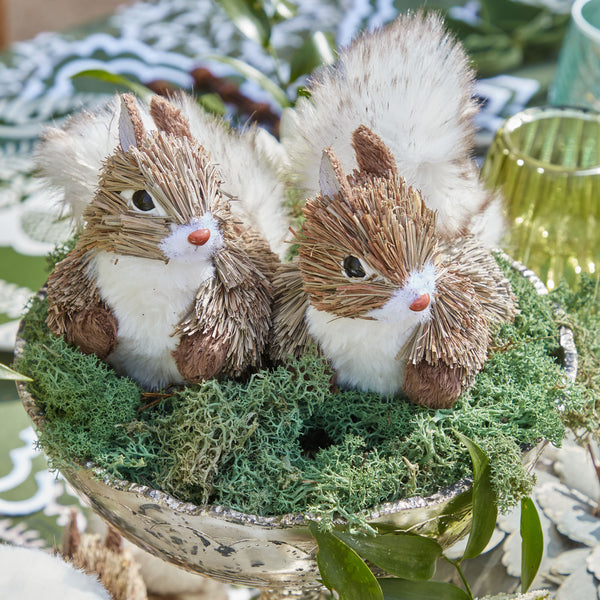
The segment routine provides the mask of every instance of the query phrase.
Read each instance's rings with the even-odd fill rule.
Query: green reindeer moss
[[[131,379],[120,377],[94,356],[84,356],[47,331],[45,299],[35,298],[24,320],[22,335],[28,343],[16,368],[34,379],[28,386],[46,418],[39,440],[55,468],[68,463],[90,461],[117,477],[159,488],[186,502],[221,504],[250,514],[273,515],[294,512],[313,512],[330,520],[338,515],[352,519],[355,513],[379,503],[416,495],[426,495],[471,474],[471,460],[454,433],[459,431],[476,441],[490,457],[493,479],[501,510],[506,510],[531,489],[533,477],[521,466],[521,448],[544,439],[559,446],[564,435],[564,417],[584,412],[590,399],[579,385],[565,385],[552,303],[548,296],[538,296],[530,284],[499,259],[518,299],[520,311],[513,324],[504,324],[494,331],[493,351],[472,388],[450,409],[433,410],[414,405],[402,398],[388,399],[371,393],[332,390],[332,373],[326,364],[312,351],[280,368],[256,372],[245,382],[207,380],[203,384],[165,390],[162,394],[145,394]]]

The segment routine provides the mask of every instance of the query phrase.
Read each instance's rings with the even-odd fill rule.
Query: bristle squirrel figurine
[[[229,197],[223,191],[220,173],[202,146],[195,140],[181,111],[159,96],[151,99],[150,114],[156,130],[148,132],[135,97],[123,94],[118,122],[119,144],[103,163],[94,197],[83,209],[84,227],[73,250],[55,268],[47,281],[48,323],[52,331],[87,353],[95,354],[148,389],[158,389],[167,385],[198,381],[220,375],[236,376],[258,365],[269,333],[272,296],[271,277],[277,260],[265,241],[252,227],[233,216]]]
[[[307,85],[308,97],[300,99],[294,109],[288,109],[282,117],[281,138],[290,160],[290,177],[304,200],[319,193],[318,176],[322,152],[330,146],[346,172],[350,172],[357,166],[351,144],[352,132],[362,123],[381,138],[394,156],[397,171],[409,185],[420,190],[426,205],[437,212],[437,227],[441,238],[450,239],[458,235],[473,234],[487,247],[497,247],[504,228],[500,199],[484,189],[476,166],[470,156],[474,138],[473,117],[478,109],[473,88],[474,75],[462,46],[446,32],[441,17],[433,13],[403,14],[385,28],[365,33],[340,52],[336,63],[317,72]]]
[[[448,408],[468,388],[487,357],[492,322],[512,321],[516,310],[511,287],[490,252],[470,235],[448,242],[440,241],[435,213],[426,206],[419,191],[408,186],[398,174],[396,161],[381,139],[363,125],[351,137],[359,169],[347,177],[332,148],[325,151],[320,170],[320,193],[304,206],[305,221],[297,239],[299,246],[298,263],[282,265],[275,280],[276,296],[274,313],[273,358],[280,360],[291,354],[300,354],[313,339],[335,370],[338,385],[393,396],[403,391],[413,402],[434,408]]]
[[[237,129],[229,127],[225,121],[204,111],[192,97],[179,93],[171,97],[160,118],[169,122],[171,113],[178,113],[187,121],[189,132],[208,154],[221,175],[223,193],[231,198],[231,211],[235,217],[258,231],[278,256],[285,256],[289,248],[289,217],[284,206],[285,184],[280,173],[286,158],[280,143],[263,129],[253,126]],[[68,119],[64,125],[47,129],[36,153],[36,167],[48,187],[56,189],[64,198],[63,202],[77,224],[81,225],[82,213],[94,196],[104,161],[120,146],[119,131],[120,98],[116,96],[112,101],[93,110],[86,109]],[[154,120],[145,104],[138,101],[139,116],[148,131],[161,127]]]

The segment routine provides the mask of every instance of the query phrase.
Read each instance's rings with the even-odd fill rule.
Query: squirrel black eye
[[[366,274],[363,268],[359,259],[353,256],[346,256],[343,261],[343,268],[345,273],[348,277],[357,278],[364,278]]]
[[[133,205],[139,210],[144,211],[148,211],[152,210],[155,206],[151,196],[147,191],[143,190],[138,190],[133,193],[132,198]]]

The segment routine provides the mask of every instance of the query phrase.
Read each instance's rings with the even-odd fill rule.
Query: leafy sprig
[[[532,62],[548,60],[555,56],[564,37],[570,14],[557,12],[541,4],[535,5],[515,0],[481,0],[476,22],[470,22],[452,17],[451,11],[445,15],[447,25],[461,40],[471,58],[480,76],[485,77],[499,74]]]
[[[278,24],[297,15],[297,6],[288,0],[217,0],[231,20],[243,35],[261,46],[271,57],[275,64],[275,82],[242,60],[229,57],[213,55],[206,57],[226,64],[237,70],[245,79],[255,82],[271,95],[282,108],[288,107],[294,104],[298,91],[294,84],[323,64],[332,64],[335,59],[335,40],[331,34],[320,31],[313,32],[289,58],[286,65],[282,60],[272,42],[273,28]]]
[[[483,450],[469,438],[456,431],[457,438],[467,447],[473,464],[472,507],[472,523],[465,550],[459,559],[453,560],[446,556],[440,544],[432,538],[405,531],[383,532],[373,535],[336,530],[323,531],[315,521],[309,523],[309,527],[318,544],[317,562],[323,584],[342,600],[473,600],[471,589],[461,567],[462,561],[475,558],[485,550],[493,534],[498,514],[497,500],[493,492],[489,459]],[[529,498],[522,498],[521,505],[522,571],[521,587],[523,594],[531,586],[540,565],[543,551],[542,529],[535,505]],[[453,584],[431,580],[435,574],[436,562],[441,558],[454,566],[463,584],[463,589]],[[365,561],[369,562],[394,577],[376,577]]]

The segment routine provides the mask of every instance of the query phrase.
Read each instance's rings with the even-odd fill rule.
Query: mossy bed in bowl
[[[45,325],[46,302],[42,297],[35,298],[23,322],[16,368],[34,379],[22,388],[26,407],[40,429],[40,442],[54,466],[68,475],[87,496],[100,498],[105,490],[127,490],[136,497],[136,507],[127,507],[109,493],[97,508],[139,543],[139,531],[133,531],[127,517],[144,518],[157,506],[172,507],[183,530],[195,530],[188,517],[201,514],[210,519],[223,512],[241,525],[250,521],[262,530],[301,524],[307,512],[331,525],[337,518],[354,525],[377,522],[379,513],[426,508],[431,496],[442,490],[440,505],[462,525],[447,536],[448,522],[441,519],[426,534],[437,536],[445,546],[466,530],[468,479],[471,475],[471,461],[455,432],[472,438],[490,457],[493,483],[501,510],[509,508],[532,488],[532,478],[522,460],[523,450],[545,440],[559,446],[564,434],[563,416],[582,409],[583,398],[567,385],[563,365],[564,353],[550,300],[536,291],[531,273],[525,278],[507,259],[498,258],[518,297],[520,312],[514,323],[495,330],[493,351],[472,389],[461,397],[452,409],[435,411],[413,405],[402,398],[384,399],[377,395],[352,391],[332,392],[330,370],[314,353],[278,369],[256,373],[245,382],[213,381],[148,396],[130,379],[116,376],[109,367],[92,356],[85,356],[50,334]],[[193,545],[184,553],[154,548],[146,541],[148,549],[194,569]],[[90,477],[89,464],[100,470],[100,477]],[[212,575],[210,568],[200,564],[198,570]],[[394,526],[402,529],[402,519],[396,519]],[[385,502],[386,509],[373,508]],[[242,577],[241,582],[258,583]]]

